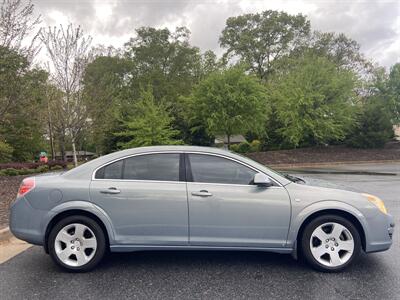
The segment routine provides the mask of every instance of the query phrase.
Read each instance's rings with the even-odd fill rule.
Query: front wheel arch
[[[44,244],[44,249],[47,254],[49,254],[48,243],[48,241],[49,235],[53,227],[61,220],[67,217],[72,216],[85,216],[92,219],[93,220],[100,226],[104,234],[106,241],[106,248],[108,248],[110,244],[109,239],[109,237],[105,224],[94,214],[84,210],[74,209],[71,210],[63,211],[52,218],[46,228]]]
[[[360,222],[355,216],[348,212],[342,210],[332,209],[325,209],[327,210],[323,210],[315,212],[306,218],[301,225],[296,237],[296,242],[298,246],[299,244],[302,236],[305,228],[311,221],[318,217],[325,215],[335,215],[340,216],[346,219],[350,222],[356,227],[361,239],[362,248],[365,252],[366,246],[366,238],[364,229]]]

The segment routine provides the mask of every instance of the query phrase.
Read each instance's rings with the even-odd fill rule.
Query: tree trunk
[[[60,149],[61,161],[62,159],[65,163],[67,160],[66,160],[65,143],[65,137],[63,133],[60,133],[59,138],[59,143]]]
[[[231,136],[229,133],[227,136],[227,138],[228,150],[230,150],[230,146],[231,144],[230,140]]]
[[[52,122],[50,109],[49,105],[49,101],[47,106],[48,110],[48,123],[49,135],[50,141],[51,155],[51,159],[54,160],[55,160],[55,153],[54,142],[53,127]]]
[[[74,137],[72,140],[72,144],[73,158],[74,166],[77,167],[78,165],[77,157],[76,153],[76,149]]]
[[[55,155],[54,140],[52,126],[50,119],[48,123],[49,131],[50,144],[51,152],[51,159],[54,160],[55,160]]]

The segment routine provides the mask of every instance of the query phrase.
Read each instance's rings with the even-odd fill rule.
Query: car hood
[[[333,183],[328,181],[312,178],[305,176],[299,176],[295,176],[305,181],[303,182],[298,182],[299,184],[303,184],[309,186],[320,187],[334,189],[344,190],[352,192],[361,193],[363,192],[359,190],[345,185]]]

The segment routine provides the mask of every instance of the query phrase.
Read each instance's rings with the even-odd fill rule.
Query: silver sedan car
[[[15,236],[32,244],[43,245],[56,264],[70,271],[86,271],[97,265],[107,251],[118,252],[150,250],[257,250],[290,254],[304,258],[312,267],[322,271],[339,271],[351,264],[363,250],[368,253],[387,250],[391,246],[394,227],[393,219],[387,212],[383,202],[376,196],[332,188],[311,185],[296,177],[282,175],[249,159],[230,152],[213,148],[185,146],[161,146],[130,149],[103,156],[64,173],[47,174],[23,179],[16,201],[12,204],[10,228]]]

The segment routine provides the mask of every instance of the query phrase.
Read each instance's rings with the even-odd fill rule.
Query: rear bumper
[[[390,215],[385,215],[381,214],[371,220],[370,219],[368,224],[369,230],[369,240],[366,244],[366,249],[365,249],[367,253],[378,252],[384,251],[389,249],[393,242],[392,240],[394,232],[394,228],[395,226],[393,217]]]
[[[42,224],[43,216],[45,212],[40,210],[34,209],[24,197],[23,197],[16,200],[12,205],[10,209],[10,222],[9,227],[14,236],[29,243],[37,245],[43,245],[44,237],[44,233],[42,228]]]

